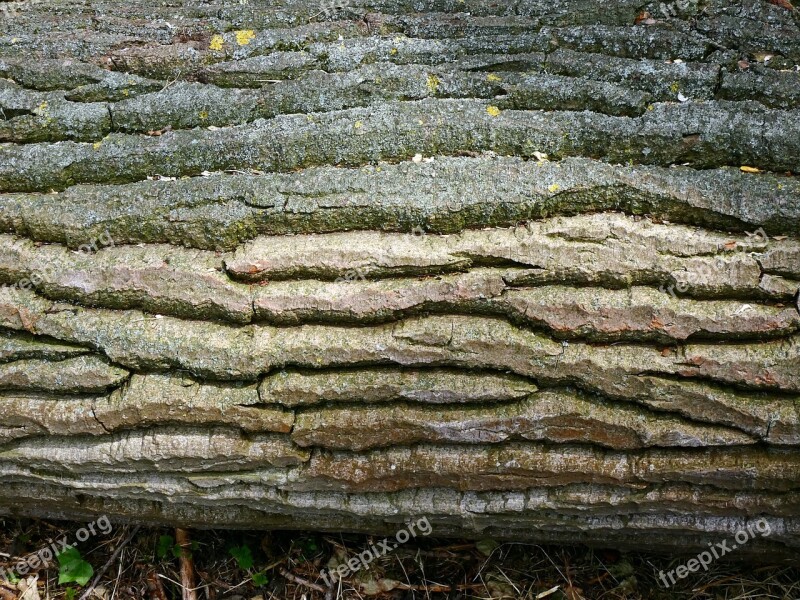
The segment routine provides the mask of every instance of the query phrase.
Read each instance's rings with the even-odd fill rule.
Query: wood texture
[[[389,532],[413,516],[426,515],[436,534],[686,551],[735,534],[763,518],[772,532],[741,547],[742,555],[792,557],[800,548],[800,182],[800,16],[767,1],[681,3],[404,0],[364,0],[330,8],[299,0],[264,2],[28,2],[3,2],[0,64],[0,513],[74,518],[90,515],[184,527],[251,527]]]

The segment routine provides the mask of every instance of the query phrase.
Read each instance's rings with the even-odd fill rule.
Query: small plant
[[[319,550],[319,546],[315,538],[302,538],[293,542],[293,545],[300,551],[300,555],[303,559],[310,560],[318,554]]]
[[[239,568],[247,572],[251,577],[254,585],[260,587],[266,585],[269,580],[265,571],[254,573],[251,572],[254,562],[252,552],[248,546],[244,545],[234,547],[229,550],[230,555],[235,559]]]
[[[173,558],[179,558],[182,550],[179,544],[177,544],[172,536],[168,535],[161,535],[159,539],[156,550],[156,553],[159,559],[164,560],[171,554]]]
[[[59,566],[59,575],[58,584],[72,583],[76,583],[81,586],[86,585],[93,575],[93,567],[87,562],[83,558],[77,548],[72,547],[65,550],[56,556]]]
[[[182,548],[180,544],[176,543],[174,537],[170,535],[162,535],[159,538],[156,548],[156,555],[160,560],[176,558],[180,558],[183,551],[185,551],[188,557],[191,557],[193,552],[198,550],[199,546],[198,542],[192,541],[189,548]]]
[[[7,573],[8,582],[14,585],[15,585],[21,581],[21,579],[12,571]]]
[[[252,552],[247,545],[232,547],[229,552],[236,561],[240,569],[247,571],[251,569],[254,563],[253,562]]]

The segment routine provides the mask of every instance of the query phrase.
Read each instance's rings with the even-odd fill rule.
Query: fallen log
[[[670,9],[623,0],[595,3],[369,0],[330,8],[296,0],[262,3],[69,2],[4,2],[0,43],[0,489],[0,514],[80,518],[102,514],[114,519],[188,527],[307,528],[328,531],[393,532],[412,517],[426,515],[436,534],[688,552],[748,530],[762,532],[740,547],[741,555],[791,557],[800,549],[800,124],[798,13],[776,3],[713,1]]]

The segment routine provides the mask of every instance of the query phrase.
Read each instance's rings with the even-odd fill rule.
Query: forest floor
[[[378,599],[443,599],[511,598],[563,600],[598,599],[659,599],[736,600],[771,598],[785,600],[800,599],[800,569],[792,565],[736,561],[735,552],[679,579],[678,567],[691,565],[692,556],[668,556],[581,547],[560,547],[513,543],[443,539],[416,535],[375,560],[369,559],[334,585],[326,585],[330,570],[373,548],[381,548],[380,540],[368,536],[278,531],[185,531],[173,529],[118,527],[103,519],[91,524],[77,522],[7,519],[0,522],[0,600],[75,599],[228,599],[232,600],[373,598]],[[35,565],[35,556],[47,559],[52,547],[62,554],[24,574],[17,566],[21,559]],[[194,586],[194,596],[184,594],[184,585]],[[676,583],[665,587],[671,570]],[[64,551],[65,543],[75,548]]]

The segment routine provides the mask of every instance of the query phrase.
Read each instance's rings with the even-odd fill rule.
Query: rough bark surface
[[[800,15],[785,2],[708,0],[702,2],[410,0],[215,2],[0,1],[0,513],[60,517],[94,515],[187,526],[270,527],[383,532],[424,513],[438,534],[690,551],[766,519],[772,533],[741,548],[742,554],[792,556],[800,549],[800,227],[800,157]]]

